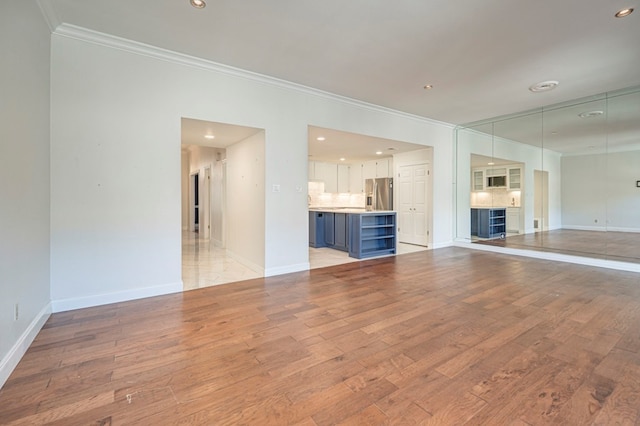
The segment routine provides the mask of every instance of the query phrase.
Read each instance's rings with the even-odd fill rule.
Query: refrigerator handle
[[[373,183],[373,195],[372,206],[372,210],[377,210],[378,208],[377,204],[378,192],[378,188],[377,187],[378,185],[376,180],[374,180]]]

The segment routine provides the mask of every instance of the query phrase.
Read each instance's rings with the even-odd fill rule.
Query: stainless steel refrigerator
[[[365,179],[366,210],[370,211],[385,210],[393,210],[393,178],[376,178],[374,179]]]

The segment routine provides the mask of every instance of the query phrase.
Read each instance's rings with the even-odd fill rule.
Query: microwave
[[[506,187],[506,176],[491,176],[487,177],[487,185],[485,185],[489,188],[502,187]]]

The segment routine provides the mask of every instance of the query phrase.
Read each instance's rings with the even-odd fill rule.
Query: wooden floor
[[[447,248],[190,291],[184,293],[52,315],[0,393],[0,424],[119,425],[270,425],[380,425],[387,424],[588,425],[639,424],[640,414],[640,274],[455,248]]]
[[[633,263],[640,263],[640,233],[606,231],[608,232],[560,229],[556,230],[509,236],[505,239],[479,240],[478,243],[511,248],[550,252],[586,257]]]

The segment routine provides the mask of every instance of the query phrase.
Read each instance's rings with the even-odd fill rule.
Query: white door
[[[399,172],[399,181],[395,188],[399,193],[398,215],[399,229],[398,236],[400,242],[426,246],[428,243],[428,180],[429,172],[427,163],[409,166],[401,166]]]

